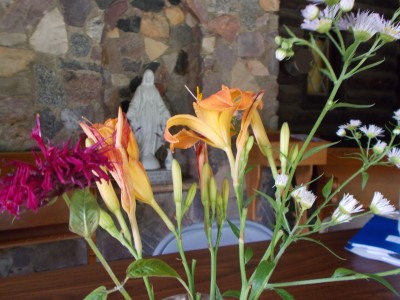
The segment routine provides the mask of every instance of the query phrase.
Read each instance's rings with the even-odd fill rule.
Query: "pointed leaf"
[[[127,276],[130,278],[155,277],[167,277],[180,278],[179,274],[171,267],[163,261],[159,259],[153,258],[148,259],[140,259],[135,261],[128,266],[127,271]]]
[[[94,290],[83,299],[86,300],[106,300],[107,298],[107,291],[105,286],[100,286]]]
[[[70,210],[69,227],[71,231],[85,238],[89,238],[93,234],[97,228],[99,223],[100,213],[100,208],[98,204],[95,196],[90,192],[89,188],[82,190],[76,190],[72,196],[70,206]]]
[[[319,71],[325,75],[326,76],[327,76],[330,81],[333,81],[332,75],[327,69],[323,68],[319,68]]]
[[[254,253],[252,249],[253,248],[247,247],[245,250],[244,256],[245,260],[245,264],[246,264],[250,261],[253,256]]]
[[[225,292],[221,295],[224,297],[236,298],[240,298],[240,291],[234,290],[229,290]]]
[[[374,104],[366,105],[355,104],[343,102],[335,104],[332,107],[332,109],[341,108],[352,108],[361,109],[370,108],[374,106]]]
[[[325,199],[328,198],[328,197],[330,194],[331,193],[334,180],[334,177],[332,176],[329,181],[325,184],[322,190],[322,194]]]
[[[337,142],[328,143],[315,147],[314,147],[309,150],[303,155],[302,160],[304,160],[308,158],[322,150],[330,147],[338,143],[339,143],[339,141]]]
[[[229,225],[230,225],[231,229],[235,236],[239,239],[240,235],[240,231],[238,227],[233,223],[229,220],[227,220]]]
[[[361,189],[364,190],[364,188],[365,188],[369,178],[369,176],[367,172],[362,172],[362,182]]]
[[[349,46],[346,50],[344,54],[343,61],[347,61],[353,57],[355,53],[355,51],[359,45],[359,43],[357,42],[355,42]]]
[[[276,200],[270,196],[265,193],[261,192],[262,191],[257,191],[257,193],[267,200],[270,204],[271,206],[274,210],[276,212],[278,208],[276,202]]]
[[[222,295],[217,285],[216,290],[216,300],[224,300]]]
[[[345,268],[339,268],[335,270],[335,271],[331,277],[334,278],[338,278],[342,277],[357,274],[353,270]]]
[[[255,271],[253,279],[250,284],[251,284],[252,288],[249,298],[250,299],[257,299],[261,294],[264,289],[267,280],[270,276],[273,269],[275,265],[273,262],[269,262],[264,260],[260,262]]]
[[[395,294],[398,298],[399,294],[391,284],[384,278],[378,275],[374,274],[364,274],[366,275],[370,278],[380,283],[388,289],[394,294]]]
[[[274,289],[274,290],[282,299],[289,300],[294,300],[295,298],[287,291],[283,289]]]
[[[313,225],[313,231],[319,231],[319,230],[321,226],[321,221],[319,217],[317,216],[316,215],[316,220]]]

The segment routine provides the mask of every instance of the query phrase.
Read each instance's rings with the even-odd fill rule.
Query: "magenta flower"
[[[45,144],[41,136],[39,117],[37,117],[37,126],[32,131],[32,137],[37,143],[42,154],[43,155],[39,155],[34,152],[35,158],[35,164],[31,164],[17,161],[10,163],[16,167],[15,174],[9,174],[0,179],[0,211],[7,211],[11,214],[17,216],[26,209],[37,211],[38,208],[47,204],[55,197],[61,196],[65,192],[78,188],[82,189],[90,186],[96,181],[100,181],[100,179],[109,180],[107,173],[103,171],[101,167],[104,166],[108,169],[112,169],[112,164],[108,161],[107,157],[98,150],[98,144],[95,144],[91,147],[81,147],[82,143],[82,137],[74,147],[70,147],[70,140],[61,147],[54,146],[49,143]]]

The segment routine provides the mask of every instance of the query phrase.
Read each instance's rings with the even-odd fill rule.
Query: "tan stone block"
[[[155,38],[168,38],[169,36],[169,25],[167,19],[163,16],[159,14],[151,13],[145,13],[142,17],[141,24],[141,28],[140,30],[143,35],[148,37]]]
[[[106,32],[106,38],[115,39],[120,37],[120,33],[118,28],[116,26],[115,28]]]
[[[247,63],[247,67],[252,75],[255,76],[268,76],[270,75],[267,67],[257,60],[249,60]]]
[[[13,75],[23,70],[27,67],[29,63],[33,61],[35,54],[33,51],[24,49],[19,49],[3,47],[0,47],[0,77],[8,77]]]
[[[277,11],[279,10],[280,4],[280,0],[259,0],[259,4],[261,8],[268,12]]]
[[[144,41],[145,47],[145,51],[150,60],[154,60],[160,57],[168,48],[168,46],[161,42],[150,38],[145,38]]]
[[[178,7],[176,6],[172,6],[174,7],[169,7],[165,9],[165,14],[169,22],[173,25],[177,25],[183,23],[185,20],[185,15],[183,11]]]

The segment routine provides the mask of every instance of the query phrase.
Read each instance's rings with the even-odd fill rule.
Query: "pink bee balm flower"
[[[109,176],[100,168],[104,166],[111,169],[111,164],[103,154],[97,151],[97,144],[87,148],[81,148],[81,140],[79,140],[75,146],[71,149],[69,141],[61,147],[52,146],[49,142],[46,146],[41,136],[39,117],[37,117],[37,126],[32,131],[32,137],[37,143],[42,155],[35,154],[35,164],[31,164],[23,162],[11,162],[16,168],[15,174],[9,174],[0,179],[0,211],[7,211],[11,214],[18,216],[20,212],[26,209],[34,211],[50,202],[55,197],[57,197],[68,191],[78,188],[82,189],[89,186],[96,181],[103,179],[109,181]]]

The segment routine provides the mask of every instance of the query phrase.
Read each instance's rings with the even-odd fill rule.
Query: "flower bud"
[[[216,182],[214,177],[211,177],[209,184],[209,198],[211,206],[211,209],[213,213],[215,212],[217,197],[218,192]]]
[[[100,209],[100,214],[99,223],[100,227],[107,231],[110,229],[115,228],[115,224],[112,218],[104,209]]]
[[[288,153],[289,155],[289,146],[290,132],[289,128],[288,123],[284,122],[281,128],[280,135],[280,158],[282,173],[283,174],[288,173],[286,172]]]
[[[341,0],[339,4],[340,9],[344,12],[349,12],[353,9],[354,5],[354,0]]]
[[[279,46],[281,46],[283,40],[282,37],[278,35],[278,36],[275,37],[275,43]]]
[[[185,214],[190,207],[193,202],[194,199],[197,191],[197,184],[195,183],[193,183],[188,190],[184,201],[183,214]]]
[[[275,56],[278,61],[281,61],[287,57],[286,50],[282,49],[283,48],[278,48],[275,52]]]
[[[301,13],[304,18],[311,21],[315,19],[319,16],[319,9],[316,5],[312,4],[305,6],[305,9],[301,10]]]
[[[177,160],[175,159],[173,159],[172,164],[172,171],[173,189],[174,199],[175,203],[181,203],[182,201],[182,175],[180,166]]]

